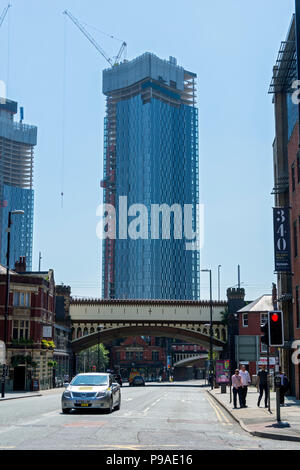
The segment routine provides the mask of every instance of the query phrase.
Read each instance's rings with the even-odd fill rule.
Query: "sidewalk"
[[[44,390],[33,392],[19,391],[21,392],[6,392],[4,398],[2,398],[0,393],[0,401],[10,400],[24,398],[34,397],[46,395],[57,392],[61,392],[66,388],[62,387],[58,387],[60,388],[56,388],[45,390]]]
[[[246,400],[247,408],[239,409],[241,408],[233,409],[233,402],[230,404],[230,394],[229,387],[226,387],[227,393],[221,393],[221,388],[207,391],[240,425],[246,431],[256,436],[273,439],[293,441],[300,441],[300,400],[297,400],[292,397],[285,397],[285,407],[280,406],[281,418],[281,423],[277,423],[276,404],[276,393],[271,391],[270,398],[271,409],[272,415],[268,410],[268,408],[264,408],[264,396],[261,402],[260,408],[257,407],[258,393],[256,387],[248,387],[247,402]]]

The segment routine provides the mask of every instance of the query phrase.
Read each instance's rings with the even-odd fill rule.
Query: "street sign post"
[[[4,341],[0,341],[0,365],[5,365],[6,363],[6,349]]]

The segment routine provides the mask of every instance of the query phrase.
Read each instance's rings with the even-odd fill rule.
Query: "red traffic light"
[[[273,313],[271,316],[271,320],[274,322],[277,322],[279,319],[279,317],[277,313]]]

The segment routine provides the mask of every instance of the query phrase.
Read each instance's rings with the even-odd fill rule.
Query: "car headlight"
[[[63,398],[72,398],[71,392],[69,391],[65,391],[63,394]]]
[[[106,396],[106,392],[105,391],[103,392],[98,392],[96,396],[96,398],[102,398]]]

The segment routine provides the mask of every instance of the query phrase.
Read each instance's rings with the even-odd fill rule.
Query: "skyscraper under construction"
[[[142,204],[151,212],[152,205],[171,208],[174,204],[182,208],[186,205],[192,206],[192,227],[195,234],[197,230],[197,206],[199,197],[198,170],[198,111],[196,107],[195,84],[196,75],[177,65],[176,59],[163,60],[150,53],[146,53],[131,61],[126,61],[103,71],[103,92],[107,97],[107,106],[104,127],[104,177],[101,183],[104,190],[104,203],[114,206],[117,214],[121,213],[120,201],[126,197],[127,208],[137,204]],[[199,250],[186,250],[186,239],[176,236],[174,226],[169,239],[163,236],[161,226],[157,237],[150,237],[153,230],[148,219],[146,232],[150,235],[131,238],[120,225],[120,218],[116,217],[116,237],[103,239],[102,297],[106,298],[153,299],[199,299]],[[170,221],[174,224],[175,215],[171,210]],[[129,213],[128,224],[132,219]]]
[[[23,110],[21,107],[21,114],[19,122],[14,121],[14,117],[17,113],[18,106],[16,102],[6,99],[1,99],[0,106],[0,263],[6,266],[7,237],[8,213],[14,210],[23,210],[24,214],[13,218],[11,230],[10,267],[13,267],[15,262],[21,257],[26,257],[26,265],[29,271],[32,267],[32,251],[34,194],[33,187],[33,148],[36,144],[37,138],[37,127],[29,125],[23,123]]]

